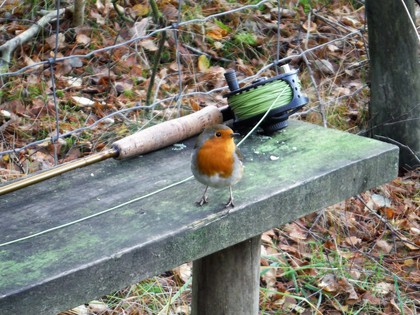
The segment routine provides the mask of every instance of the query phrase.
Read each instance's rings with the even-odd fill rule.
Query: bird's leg
[[[230,192],[230,197],[227,204],[226,203],[225,208],[232,207],[234,207],[233,199],[233,195],[232,186],[229,186]]]
[[[202,205],[208,202],[207,190],[209,186],[206,186],[206,187],[203,194],[202,198],[198,201],[196,203],[200,206],[204,206]]]

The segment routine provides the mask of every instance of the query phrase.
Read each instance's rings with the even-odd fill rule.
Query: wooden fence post
[[[252,238],[197,260],[193,261],[193,292],[192,315],[239,315],[257,315],[259,308],[259,290],[260,268],[261,237],[259,235]]]
[[[418,60],[418,42],[417,33],[404,6],[404,2],[415,22],[414,9],[414,1],[376,0],[366,0],[366,11],[368,23],[369,47],[370,56],[371,102],[369,107],[370,121],[370,136],[400,146],[400,168],[412,169],[420,166],[420,66]]]

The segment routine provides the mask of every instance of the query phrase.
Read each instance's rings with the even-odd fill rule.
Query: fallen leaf
[[[331,75],[335,73],[334,68],[332,64],[329,60],[323,59],[319,59],[321,60],[315,60],[314,62],[317,68],[323,73]]]
[[[317,286],[328,292],[335,292],[338,290],[339,286],[337,282],[336,278],[334,274],[327,274],[322,277],[320,282]]]
[[[182,70],[183,67],[176,62],[172,62],[169,66],[169,70],[170,69],[174,71],[177,71]]]
[[[368,304],[376,305],[380,305],[381,301],[380,298],[377,297],[373,295],[369,292],[365,292],[362,297],[362,299],[367,301],[370,303]]]
[[[87,307],[88,306],[82,305],[79,306],[71,310],[72,314],[79,315],[89,315],[90,313],[90,312]]]
[[[82,87],[83,79],[79,77],[61,77],[62,79],[66,81],[67,85],[72,88],[78,88]]]
[[[98,314],[102,314],[110,310],[107,304],[102,301],[92,300],[94,301],[89,302],[88,306],[90,311],[89,314],[93,313]]]
[[[55,34],[45,39],[45,40],[52,50],[54,50],[56,46],[56,36]],[[63,33],[59,33],[58,36],[58,49],[61,49],[65,47],[65,37]]]
[[[153,40],[149,39],[145,39],[140,42],[140,46],[141,46],[147,50],[151,51],[153,52],[158,50],[158,46],[155,44]]]
[[[201,109],[200,104],[193,99],[191,97],[189,100],[190,107],[191,107],[193,111],[197,111]]]
[[[388,219],[390,220],[395,218],[396,217],[398,213],[393,208],[389,207],[382,207],[378,209],[379,212]]]
[[[393,290],[393,284],[384,282],[379,282],[381,283],[377,283],[373,288],[372,291],[378,294],[383,294],[383,295],[387,294]]]
[[[149,5],[147,4],[135,4],[132,8],[132,10],[137,17],[146,16],[149,12]]]
[[[209,69],[210,65],[210,62],[208,58],[204,55],[200,55],[198,59],[198,68],[201,72],[205,72]]]
[[[350,26],[354,28],[359,28],[361,24],[360,23],[359,21],[353,18],[348,16],[343,16],[341,20],[344,25]]]
[[[179,15],[177,7],[169,3],[166,3],[161,10],[163,15],[168,21],[175,22],[178,20],[178,15]]]
[[[190,262],[185,264],[181,264],[183,265],[176,267],[173,271],[184,283],[188,281],[192,274],[192,270]]]
[[[146,35],[146,30],[149,24],[150,20],[150,18],[144,18],[139,21],[140,22],[135,22],[133,27],[130,29],[130,33],[132,36],[132,38],[144,36]]]
[[[286,224],[284,227],[284,229],[292,239],[297,241],[301,240],[305,240],[307,239],[307,235],[306,231],[301,228],[300,226],[295,223],[290,223],[292,224]]]
[[[34,60],[25,54],[23,54],[24,61],[26,65],[30,66],[34,66],[31,68],[34,70],[38,69],[42,67],[42,64],[40,64],[36,65],[37,62],[39,62],[39,60]]]
[[[88,45],[91,41],[91,38],[84,34],[78,34],[76,37],[76,43],[84,45]]]
[[[371,196],[372,200],[376,206],[375,210],[381,207],[390,207],[391,205],[391,201],[387,198],[381,195],[377,194],[372,194]]]
[[[376,242],[376,246],[382,253],[386,253],[386,254],[390,253],[393,247],[393,246],[384,240],[379,240]]]
[[[84,97],[72,96],[72,98],[76,103],[79,106],[85,107],[92,106],[96,103],[95,102],[89,99]]]
[[[317,29],[317,24],[312,21],[305,21],[302,25],[303,29],[308,32],[315,32]]]
[[[332,52],[334,52],[340,50],[340,48],[335,45],[331,44],[328,44],[327,47],[328,50]]]
[[[347,300],[352,300],[352,304],[355,301],[361,300],[360,299],[354,288],[346,278],[340,278],[338,281],[339,286],[342,291],[348,294]]]
[[[361,239],[354,236],[351,236],[346,238],[345,237],[345,241],[348,245],[353,246],[354,246],[358,245],[362,243],[362,240]]]
[[[263,233],[261,237],[262,242],[269,245],[273,244],[273,241],[270,235],[267,234],[269,233]]]
[[[220,27],[216,26],[214,26],[214,27],[207,31],[206,35],[215,40],[220,40],[227,36],[228,35],[228,31]]]

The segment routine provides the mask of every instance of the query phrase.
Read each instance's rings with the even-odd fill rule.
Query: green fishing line
[[[276,80],[257,87],[248,91],[230,96],[228,100],[229,104],[236,116],[240,119],[246,119],[266,112],[270,108],[275,109],[279,107],[284,106],[290,103],[293,97],[293,92],[291,87],[286,81],[280,80]],[[275,104],[273,105],[274,100]]]

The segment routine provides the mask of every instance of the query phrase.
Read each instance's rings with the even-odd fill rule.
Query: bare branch
[[[40,19],[38,22],[34,24],[28,29],[12,39],[8,41],[4,44],[0,46],[1,59],[0,60],[0,73],[4,73],[8,71],[8,66],[10,62],[11,56],[15,49],[19,46],[27,42],[31,39],[43,28],[54,19],[57,15],[57,11],[51,11]],[[59,15],[63,14],[66,9],[62,9],[59,11]]]

